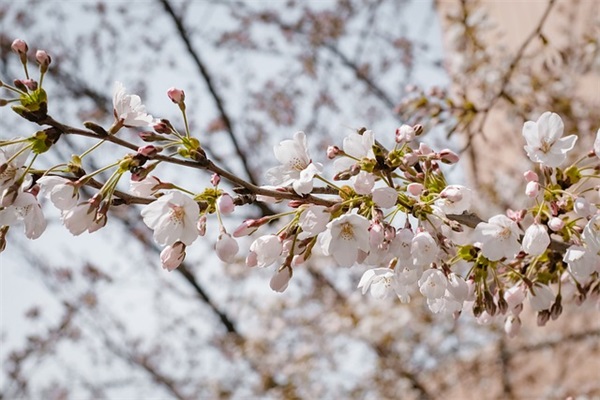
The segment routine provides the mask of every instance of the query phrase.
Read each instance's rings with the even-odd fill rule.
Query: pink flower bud
[[[219,182],[220,184],[220,180],[221,180],[219,175],[215,173],[211,176],[211,180],[210,180],[212,185],[214,186],[218,186]]]
[[[28,50],[28,46],[25,41],[24,41],[20,39],[15,39],[11,45],[11,49],[16,53],[20,55],[22,55],[26,54]]]
[[[286,266],[286,267],[279,269],[276,273],[271,279],[270,284],[271,289],[275,291],[280,293],[286,290],[290,281],[292,277],[292,269]]]
[[[51,58],[47,53],[46,51],[42,50],[38,50],[36,53],[36,59],[40,66],[40,70],[44,73],[46,72],[51,62]]]
[[[185,251],[186,245],[179,241],[174,244],[166,247],[161,251],[160,256],[162,267],[168,271],[172,271],[179,267],[185,258],[186,254]]]
[[[548,226],[552,231],[557,232],[563,229],[565,225],[565,223],[562,219],[557,217],[552,217],[548,223]]]
[[[376,248],[383,243],[384,239],[384,229],[382,225],[378,223],[374,223],[376,224],[372,224],[369,228],[369,241],[371,248]]]
[[[424,188],[422,184],[420,183],[411,183],[407,186],[407,190],[411,195],[415,196],[419,196],[422,192]]]
[[[200,236],[204,236],[206,232],[206,230],[207,218],[205,214],[198,219],[197,224],[197,228],[199,235]]]
[[[457,163],[460,159],[460,157],[454,152],[448,149],[443,149],[445,150],[440,151],[439,155],[442,162],[446,164],[453,164]]]
[[[231,214],[234,210],[235,206],[233,200],[233,199],[229,194],[225,193],[224,192],[217,200],[217,206],[221,214],[226,215]]]
[[[140,155],[147,157],[152,157],[162,151],[162,147],[158,146],[151,145],[147,145],[145,146],[139,147],[137,151]]]
[[[153,125],[153,129],[154,129],[156,133],[163,134],[171,134],[172,132],[171,126],[169,122],[166,120],[162,120],[155,122]]]
[[[525,190],[525,194],[529,197],[535,197],[538,195],[539,191],[539,184],[535,181],[532,181],[528,182]]]
[[[257,220],[252,219],[248,219],[244,221],[243,221],[241,225],[236,228],[233,234],[233,237],[240,237],[247,236],[253,233],[257,230],[260,225],[257,222]]]
[[[327,156],[329,159],[333,159],[338,155],[340,154],[340,150],[338,146],[329,146],[327,149]]]
[[[415,165],[418,161],[419,159],[419,155],[415,152],[414,152],[406,154],[403,158],[403,161],[406,165],[411,166]]]
[[[24,79],[26,80],[21,80],[22,84],[26,86],[30,91],[34,91],[37,90],[38,86],[38,84],[35,80],[31,79]]]
[[[292,259],[291,265],[294,266],[298,266],[302,264],[306,261],[304,257],[304,254],[300,254],[298,255],[294,255]]]
[[[533,182],[531,181],[538,182],[539,180],[538,174],[531,170],[527,170],[523,175],[526,181],[529,182]]]
[[[172,87],[167,91],[168,98],[169,97],[173,103],[177,104],[181,104],[184,102],[185,98],[185,94],[183,90]]]
[[[219,235],[215,248],[218,257],[224,262],[229,263],[233,262],[239,250],[239,247],[235,239],[234,239],[227,233],[224,232]]]

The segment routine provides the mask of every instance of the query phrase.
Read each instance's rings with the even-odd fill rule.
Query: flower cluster
[[[40,83],[30,80],[3,87],[19,95],[12,108],[23,117],[49,127],[30,137],[0,141],[0,243],[4,249],[8,228],[23,223],[27,238],[37,239],[47,225],[38,198],[45,197],[60,211],[63,224],[74,235],[97,231],[106,225],[110,208],[124,202],[144,204],[141,212],[142,220],[153,232],[155,242],[164,247],[159,257],[164,268],[172,272],[185,260],[186,248],[207,233],[207,219],[215,217],[219,229],[214,247],[216,255],[225,263],[242,262],[238,238],[249,235],[253,239],[245,258],[247,267],[274,268],[270,288],[281,293],[289,286],[295,270],[321,254],[340,267],[361,266],[364,270],[357,287],[377,299],[395,296],[405,303],[420,292],[432,312],[456,317],[467,308],[483,323],[502,316],[509,336],[519,333],[520,313],[526,300],[541,324],[560,315],[563,300],[580,301],[600,295],[600,215],[597,185],[600,175],[600,129],[596,134],[593,150],[572,164],[567,165],[578,138],[574,135],[563,137],[564,126],[559,115],[547,112],[523,125],[524,149],[536,169],[524,172],[524,191],[530,205],[482,220],[471,212],[475,204],[474,191],[462,185],[448,184],[443,165],[459,162],[459,156],[447,148],[437,152],[421,140],[424,127],[404,125],[380,141],[393,143],[387,147],[378,141],[374,132],[363,128],[345,137],[341,147],[330,145],[324,158],[333,162],[330,171],[310,157],[306,133],[298,132],[274,147],[273,167],[265,174],[271,186],[256,187],[212,163],[188,127],[184,91],[171,87],[166,93],[182,113],[186,131],[180,134],[168,120],[148,116],[139,96],[128,94],[122,84],[116,83],[113,97],[114,123],[107,129],[88,121],[84,130],[60,124],[47,114],[47,96],[40,85],[51,59],[44,51],[39,57]],[[123,127],[147,127],[153,130],[139,133],[139,137],[148,144],[122,156],[113,163],[91,173],[84,170],[84,158],[106,142],[134,147],[117,135]],[[99,140],[92,148],[63,164],[41,171],[32,167],[37,156],[49,150],[63,134],[94,136]],[[157,177],[160,162],[188,165],[211,172],[210,187],[199,190],[185,189]],[[288,201],[285,212],[248,220],[229,232],[223,217],[234,213],[238,206],[256,201],[275,202]],[[222,178],[243,188],[238,197],[220,188]],[[117,184],[126,175],[130,175],[130,193],[117,191]],[[28,50],[23,41],[15,41],[12,48],[20,57]],[[97,188],[90,198],[82,198],[84,185]],[[95,180],[101,172],[113,171],[105,183]],[[271,231],[274,220],[279,222],[277,233]],[[169,157],[161,154],[168,148],[174,150]]]

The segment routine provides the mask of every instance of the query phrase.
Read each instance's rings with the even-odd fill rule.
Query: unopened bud
[[[18,89],[22,91],[27,92],[27,90],[28,90],[26,86],[23,82],[23,81],[19,79],[15,79],[13,82],[13,85]]]
[[[537,325],[541,327],[541,326],[545,326],[548,321],[549,321],[550,317],[550,311],[548,310],[545,310],[538,312],[537,319]]]
[[[540,186],[539,185],[537,181],[529,181],[526,186],[525,193],[527,196],[532,198],[536,197],[539,193]]]
[[[161,263],[163,268],[169,271],[172,271],[179,267],[185,259],[186,253],[185,254],[186,245],[180,241],[177,242],[164,248],[160,254]]]
[[[550,315],[553,321],[554,320],[555,320],[562,314],[563,308],[560,302],[558,301],[552,305],[552,306],[550,310]]]
[[[286,290],[291,279],[293,274],[292,269],[288,266],[281,267],[271,279],[270,284],[271,289],[275,291],[280,293]]]
[[[297,208],[306,203],[300,200],[292,200],[288,202],[288,206],[292,208]]]
[[[197,228],[199,235],[200,236],[204,236],[206,232],[207,216],[204,214],[198,219],[197,224]]]
[[[139,132],[138,135],[143,141],[148,142],[160,141],[164,140],[164,138],[152,132],[146,131],[142,132]]]
[[[407,190],[410,194],[414,196],[418,196],[423,192],[424,186],[420,183],[409,183],[411,184],[407,185]]]
[[[335,181],[342,181],[350,179],[352,175],[351,175],[349,171],[343,171],[338,173],[333,177],[334,182]]]
[[[527,170],[523,175],[525,179],[527,182],[531,182],[533,181],[538,182],[539,180],[538,174],[531,170]]]
[[[1,226],[0,229],[0,253],[4,251],[6,247],[7,240],[6,239],[7,233],[10,227],[8,226]]]
[[[173,103],[181,105],[184,102],[185,98],[185,94],[183,90],[172,87],[166,91],[169,98]]]
[[[460,157],[454,152],[448,149],[443,149],[445,150],[440,151],[439,155],[442,162],[446,164],[453,164],[457,163],[460,159]]]
[[[235,207],[233,200],[233,199],[229,194],[225,193],[224,192],[217,200],[217,206],[221,214],[226,215],[230,214],[234,211]]]
[[[557,232],[563,229],[565,225],[565,223],[562,219],[557,217],[552,217],[548,223],[548,226],[552,231]]]
[[[220,176],[216,173],[212,175],[210,180],[212,185],[216,187],[217,186],[218,186],[221,180]]]
[[[165,119],[161,119],[161,120],[155,123],[154,122],[153,128],[156,133],[163,134],[170,134],[174,131],[173,130],[171,123],[167,120]]]
[[[327,149],[327,156],[329,159],[333,159],[339,155],[341,151],[338,146],[329,146]]]
[[[486,291],[484,295],[484,304],[486,312],[491,316],[493,316],[496,314],[497,308],[492,295],[488,292]]]
[[[161,146],[147,145],[138,148],[138,154],[142,155],[146,157],[152,157],[159,153],[164,149]]]
[[[48,66],[49,66],[51,62],[51,58],[47,53],[46,51],[42,50],[38,50],[36,53],[36,59],[40,66],[40,70],[43,74],[44,73],[48,70]]]
[[[242,222],[242,224],[237,227],[233,233],[233,237],[241,237],[250,235],[256,231],[260,225],[258,223],[257,225],[257,220],[251,219],[247,219]]]
[[[361,170],[361,166],[358,164],[354,164],[350,169],[350,174],[353,176],[355,176],[359,174]]]
[[[432,148],[428,145],[422,142],[419,145],[419,147],[418,152],[422,155],[429,155],[433,153],[433,152]]]
[[[26,79],[21,81],[25,87],[31,91],[33,91],[37,90],[38,86],[38,84],[35,80],[31,79]]]
[[[500,296],[497,303],[498,309],[500,313],[504,315],[507,311],[508,309],[508,304],[506,300],[505,300],[503,296]]]
[[[413,130],[414,130],[416,136],[420,136],[424,131],[424,129],[422,125],[421,124],[417,124],[413,126]]]
[[[402,125],[402,126],[396,129],[395,136],[395,141],[398,143],[404,143],[412,141],[415,138],[416,134],[414,128],[408,125]]]
[[[15,39],[11,45],[11,49],[20,56],[21,63],[25,64],[27,62],[27,58],[26,54],[28,51],[28,46],[25,41],[24,41],[20,39]]]

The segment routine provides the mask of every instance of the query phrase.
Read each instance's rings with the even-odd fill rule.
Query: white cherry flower
[[[199,206],[193,199],[177,191],[173,191],[162,196],[153,202],[144,207],[141,213],[144,223],[154,231],[154,238],[156,242],[162,245],[171,245],[178,241],[182,242],[188,246],[195,241],[198,236],[197,224],[199,212]]]
[[[377,299],[385,299],[389,294],[394,293],[402,300],[407,295],[406,288],[399,284],[394,271],[388,268],[373,268],[375,269],[370,269],[364,272],[358,285],[358,289],[362,289],[363,296],[368,290],[372,296]]]
[[[295,132],[293,140],[285,140],[274,147],[275,156],[282,165],[270,169],[266,172],[267,178],[274,185],[286,186],[291,184],[296,193],[302,195],[310,193],[313,187],[313,179],[315,175],[321,173],[323,166],[319,163],[313,163],[308,153],[306,135],[302,132]]]
[[[298,239],[303,240],[317,235],[325,230],[331,216],[326,210],[328,209],[324,206],[316,205],[309,205],[302,213],[299,219],[299,225],[302,230],[298,235]]]
[[[429,299],[438,299],[444,296],[446,289],[448,281],[443,272],[437,269],[428,269],[422,275],[418,282],[420,292]]]
[[[534,162],[538,162],[550,167],[558,167],[567,159],[567,154],[574,146],[578,136],[572,135],[562,138],[564,127],[563,122],[559,115],[549,112],[545,112],[538,118],[537,122],[528,121],[523,125],[522,133],[527,142],[525,149],[529,158]]]
[[[360,250],[366,253],[370,250],[369,241],[369,234],[368,229],[370,224],[369,220],[353,211],[352,213],[345,214],[331,221],[327,225],[327,229],[319,235],[319,241],[325,255],[332,255],[336,262],[341,266],[345,266],[350,267],[357,261]]]
[[[592,252],[589,248],[573,245],[568,248],[562,260],[567,263],[569,271],[579,280],[586,280],[600,265],[600,257]]]
[[[387,186],[373,189],[372,194],[372,198],[376,205],[381,208],[386,209],[394,207],[396,204],[398,196],[396,189]]]
[[[528,297],[531,307],[537,312],[550,309],[555,300],[555,296],[551,288],[547,285],[536,283],[533,287],[528,293]]]
[[[503,215],[497,215],[490,218],[488,222],[482,222],[477,225],[474,234],[475,240],[481,243],[481,250],[484,256],[492,261],[496,261],[505,257],[510,258],[514,256],[520,251],[521,247],[518,240],[521,233],[521,230],[514,221]]]
[[[62,212],[61,218],[63,223],[72,235],[77,236],[90,229],[94,224],[97,215],[98,207],[90,201],[80,203],[73,207]]]
[[[527,253],[534,256],[538,256],[544,253],[550,244],[551,240],[546,228],[544,225],[533,223],[527,229],[522,240],[522,249]]]
[[[23,172],[19,171],[23,168],[28,156],[30,152],[30,148],[25,150],[28,144],[27,142],[21,142],[0,147],[0,165],[3,169],[0,173],[0,192],[12,185],[20,176]],[[16,138],[12,140],[17,140],[21,138]]]
[[[125,127],[139,127],[151,125],[154,120],[152,116],[146,113],[145,105],[144,107],[139,96],[126,94],[125,88],[121,82],[115,82],[113,97],[113,110],[116,120],[121,122]]]
[[[360,160],[364,158],[374,159],[375,157],[372,148],[374,144],[374,133],[370,130],[366,130],[362,135],[354,132],[343,139],[343,149],[346,154],[356,159]],[[348,169],[357,162],[354,159],[346,157],[339,157],[334,162],[334,168],[337,173]]]
[[[444,188],[440,194],[440,198],[434,203],[446,214],[460,214],[470,209],[473,195],[471,189],[461,185],[449,185]]]
[[[600,253],[600,214],[595,214],[586,225],[583,232],[583,239],[585,243],[592,253]]]
[[[159,186],[161,182],[157,177],[153,176],[148,176],[144,179],[139,181],[130,181],[130,192],[136,196],[143,197],[149,197],[155,194],[159,190]]]
[[[428,266],[435,261],[439,252],[439,247],[429,232],[423,231],[418,233],[413,237],[411,245],[411,255],[414,266]]]
[[[40,186],[41,194],[50,199],[54,206],[60,210],[68,210],[72,208],[76,205],[79,198],[79,191],[72,181],[61,177],[53,176],[45,176],[37,180],[37,182]]]
[[[42,211],[41,207],[36,198],[33,194],[26,192],[19,192],[14,201],[10,206],[0,210],[0,226],[12,226],[16,224],[20,221],[24,223],[25,236],[30,239],[37,239],[45,231],[47,224]]]
[[[282,254],[283,248],[282,242],[278,236],[273,234],[265,235],[258,238],[251,244],[250,251],[256,253],[257,266],[261,268],[267,267],[274,263],[279,257]]]

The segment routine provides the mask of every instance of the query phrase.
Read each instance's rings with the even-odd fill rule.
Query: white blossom
[[[198,231],[197,224],[199,212],[199,206],[194,200],[178,191],[173,191],[162,196],[144,207],[141,213],[144,223],[154,231],[154,238],[156,242],[162,245],[169,245],[179,241],[188,246],[195,241],[198,236]]]
[[[21,142],[0,147],[0,165],[4,170],[0,174],[0,193],[6,188],[10,186],[20,177],[21,171],[25,163],[30,152],[30,148],[24,150],[28,144],[27,142]],[[18,140],[21,138],[16,138],[12,140]]]
[[[373,174],[366,171],[360,171],[357,175],[352,178],[354,188],[356,193],[362,195],[366,195],[370,194],[375,184],[375,177]]]
[[[362,133],[362,135],[354,132],[343,139],[343,149],[346,154],[356,159],[360,160],[364,158],[374,159],[375,157],[372,148],[374,144],[374,135],[372,131],[368,130]],[[346,157],[339,157],[334,162],[334,168],[336,172],[347,170],[357,162],[354,159]]]
[[[519,317],[513,315],[509,315],[506,319],[504,327],[505,332],[509,338],[513,338],[517,336],[520,331],[521,325],[521,321]]]
[[[53,176],[45,176],[38,179],[37,183],[40,185],[41,193],[51,200],[54,206],[60,210],[67,210],[72,208],[76,205],[79,198],[79,193],[78,188],[74,185],[72,181],[61,177]]]
[[[325,230],[331,215],[327,212],[327,208],[325,206],[315,205],[309,205],[302,213],[299,219],[299,225],[302,230],[298,235],[298,239],[302,240],[307,238],[314,237]]]
[[[97,215],[98,208],[89,201],[87,202],[80,203],[70,209],[63,211],[61,216],[63,223],[73,236],[77,236],[89,229],[93,224]]]
[[[357,287],[362,290],[363,296],[368,290],[372,296],[377,299],[385,299],[390,293],[394,293],[402,300],[406,295],[406,291],[405,287],[401,286],[397,280],[395,272],[389,268],[376,268],[365,271],[363,274]]]
[[[411,256],[414,265],[421,266],[427,266],[436,260],[439,251],[439,247],[429,232],[423,231],[418,233],[413,237],[411,245]]]
[[[536,283],[532,289],[528,293],[528,297],[531,307],[536,311],[541,311],[545,310],[550,309],[555,300],[555,296],[550,287],[546,285],[542,284]]]
[[[449,185],[444,188],[440,194],[440,198],[434,203],[446,214],[460,214],[470,209],[472,201],[472,190],[462,185]]]
[[[372,196],[373,200],[378,207],[385,209],[394,207],[397,201],[398,194],[395,188],[387,187],[375,188],[372,192]]]
[[[352,266],[357,260],[359,251],[368,252],[370,248],[369,243],[369,234],[368,229],[370,224],[368,220],[354,211],[351,213],[345,214],[329,222],[325,231],[319,235],[319,241],[325,255],[332,255],[336,262],[341,266]]]
[[[0,210],[0,226],[12,226],[21,220],[24,224],[25,236],[30,239],[36,239],[45,231],[47,224],[40,206],[36,198],[33,194],[26,192],[19,192],[11,205],[5,208]]]
[[[593,217],[592,217],[585,227],[582,236],[585,243],[592,253],[600,253],[600,214],[597,214]]]
[[[256,253],[258,267],[263,268],[269,266],[275,262],[282,253],[283,249],[283,246],[281,241],[277,235],[272,234],[270,235],[265,235],[258,238],[251,244],[250,251]]]
[[[143,105],[139,96],[126,94],[125,88],[121,82],[115,82],[113,98],[113,104],[114,114],[117,121],[122,121],[123,126],[132,127],[139,127],[151,125],[153,121],[153,117],[146,113],[145,105]]]
[[[489,222],[482,222],[477,225],[474,234],[475,240],[481,243],[481,250],[484,256],[492,261],[497,261],[504,257],[510,258],[515,256],[519,252],[521,247],[518,241],[521,231],[515,222],[504,215],[497,215],[489,219]]]
[[[539,162],[550,167],[558,167],[567,159],[567,154],[574,146],[578,136],[572,135],[562,138],[564,127],[563,122],[559,115],[549,112],[545,112],[538,118],[537,122],[529,121],[525,122],[522,133],[527,142],[525,149],[529,158],[534,162]]]
[[[420,292],[429,299],[436,299],[440,298],[445,295],[447,284],[447,280],[443,272],[437,269],[428,269],[422,275],[418,282]]]
[[[534,256],[538,256],[544,253],[548,247],[551,241],[549,235],[545,226],[540,224],[535,223],[530,225],[526,231],[522,240],[522,247],[525,252],[529,254]]]
[[[275,156],[282,165],[269,169],[266,174],[271,184],[276,185],[286,186],[291,184],[295,192],[301,195],[311,193],[313,186],[313,180],[314,176],[322,171],[322,164],[312,162],[308,153],[306,135],[302,132],[295,132],[293,140],[285,140],[274,147]]]
[[[149,197],[155,194],[158,190],[159,186],[161,183],[159,179],[154,176],[147,176],[146,178],[140,181],[130,181],[130,192],[136,196],[143,197]]]
[[[567,263],[569,271],[573,274],[574,277],[580,280],[586,280],[600,265],[600,257],[596,254],[594,254],[592,250],[586,247],[573,245],[568,248],[562,260]]]

